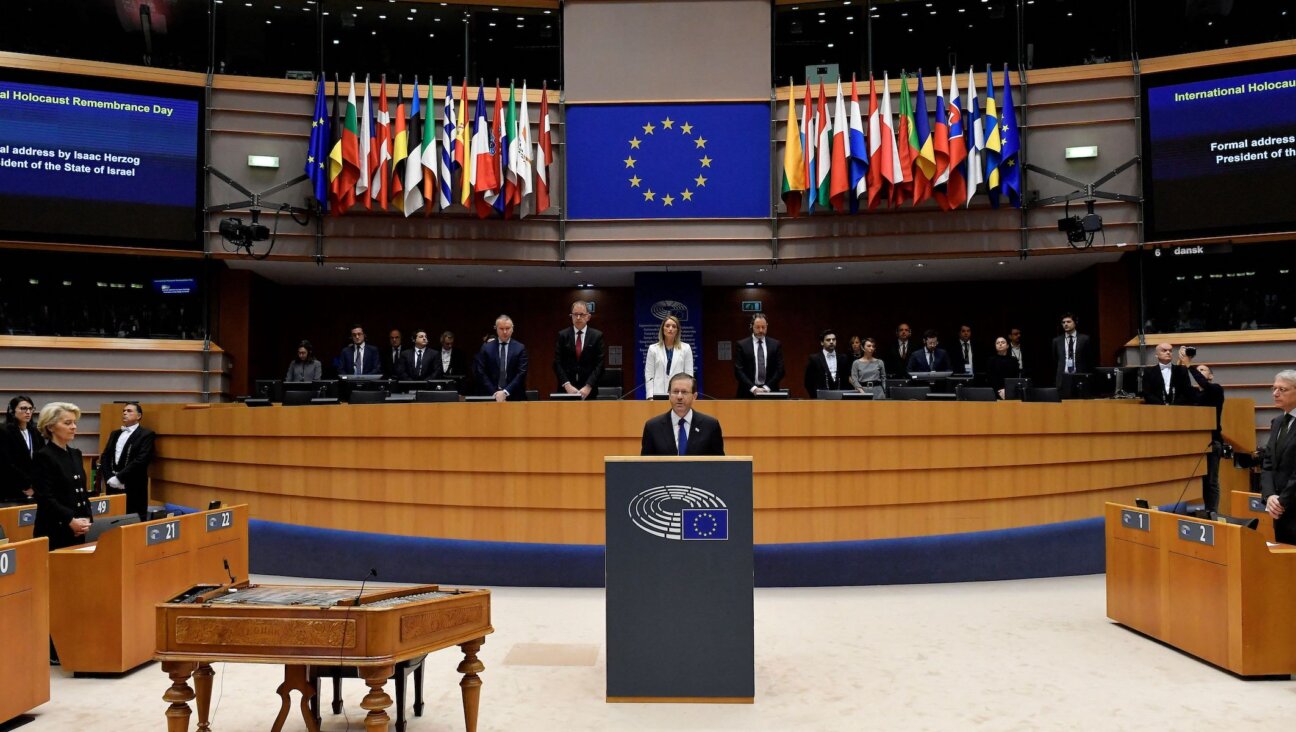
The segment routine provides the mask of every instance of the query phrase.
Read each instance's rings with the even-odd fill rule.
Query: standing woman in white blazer
[[[660,325],[658,342],[649,346],[645,363],[645,389],[647,398],[651,399],[656,395],[666,395],[669,391],[669,381],[672,376],[679,373],[694,375],[693,358],[690,346],[681,340],[680,335],[681,326],[679,319],[672,315],[666,317]]]

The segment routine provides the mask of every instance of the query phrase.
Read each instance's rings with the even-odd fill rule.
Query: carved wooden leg
[[[196,702],[198,721],[197,732],[210,732],[211,728],[209,715],[214,672],[210,665],[206,663],[199,663],[193,675],[196,694]]]
[[[362,700],[361,707],[369,712],[365,720],[365,729],[369,732],[387,731],[390,719],[385,710],[393,704],[393,700],[384,690],[385,683],[394,672],[394,665],[387,666],[369,667],[360,668],[359,671],[370,690]]]
[[[296,665],[285,666],[284,680],[275,691],[282,699],[280,710],[272,727],[272,732],[281,732],[291,709],[291,692],[295,690],[300,693],[300,711],[309,732],[319,732],[319,728],[310,709],[310,700],[314,694],[313,686],[309,680],[306,666]]]
[[[478,673],[484,670],[484,664],[479,660],[476,655],[484,641],[484,637],[459,644],[465,655],[464,660],[457,666],[457,671],[465,675],[460,683],[462,694],[466,732],[476,732],[481,682]]]
[[[168,732],[187,732],[191,711],[188,702],[195,698],[195,693],[189,686],[187,682],[195,669],[195,664],[191,662],[163,662],[162,667],[163,671],[169,675],[172,684],[164,694],[163,699],[171,704],[166,712],[167,726]]]

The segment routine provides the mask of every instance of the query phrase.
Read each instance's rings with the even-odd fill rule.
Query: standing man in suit
[[[138,514],[142,521],[146,519],[148,500],[148,467],[152,460],[154,452],[155,432],[139,424],[144,413],[138,402],[129,402],[122,408],[121,427],[110,434],[100,459],[100,470],[105,479],[109,494],[125,493],[127,497],[126,512]]]
[[[417,330],[415,335],[413,348],[404,350],[396,366],[395,377],[400,380],[417,381],[425,381],[436,377],[440,362],[439,358],[428,348],[428,339],[427,332],[423,330]]]
[[[475,360],[474,372],[481,394],[493,396],[496,402],[511,401],[526,401],[526,382],[528,366],[528,358],[525,346],[520,342],[513,339],[513,322],[507,314],[501,314],[495,321],[496,338],[484,343]]]
[[[723,456],[725,452],[720,423],[713,417],[692,410],[692,406],[697,394],[696,378],[686,373],[676,373],[669,382],[670,411],[646,421],[643,430],[641,456]]]
[[[1073,314],[1067,313],[1061,317],[1062,334],[1053,339],[1052,348],[1056,367],[1055,386],[1061,386],[1064,373],[1087,373],[1092,371],[1094,365],[1089,346],[1089,336],[1077,332],[1077,322]]]
[[[1021,376],[1026,377],[1029,373],[1026,369],[1022,351],[1023,349],[1021,341],[1022,333],[1021,329],[1017,327],[1011,327],[1008,336],[1009,354],[1017,360]]]
[[[938,347],[939,342],[938,333],[935,329],[929,329],[924,332],[924,348],[911,354],[907,367],[908,373],[941,372],[952,372],[951,362],[945,350]]]
[[[821,331],[820,337],[821,351],[812,353],[809,357],[804,376],[804,385],[809,397],[813,399],[817,397],[818,390],[823,389],[837,391],[852,389],[849,383],[849,377],[851,365],[847,357],[839,355],[836,351],[837,338],[832,328]]]
[[[457,380],[459,393],[465,395],[470,373],[469,359],[463,351],[454,347],[455,335],[450,331],[446,331],[441,334],[439,341],[440,345],[439,356],[440,362],[436,378]]]
[[[590,316],[588,303],[578,300],[571,304],[570,313],[572,326],[559,331],[555,353],[554,370],[559,389],[569,394],[579,394],[582,400],[587,399],[591,393],[596,393],[598,382],[604,370],[605,346],[601,331],[589,327]]]
[[[1262,456],[1261,486],[1265,509],[1274,522],[1275,541],[1287,544],[1296,544],[1296,441],[1293,437],[1296,427],[1293,411],[1296,411],[1296,370],[1283,370],[1276,375],[1272,390],[1274,404],[1282,413],[1272,421],[1268,441]]]
[[[409,349],[402,348],[402,335],[400,330],[392,329],[389,334],[389,346],[381,351],[382,371],[383,376],[387,378],[396,378],[396,372],[402,359],[403,354]]]
[[[972,346],[972,331],[969,325],[960,325],[959,338],[950,354],[952,370],[955,375],[970,375],[984,370],[984,354],[978,354]]]
[[[758,313],[751,318],[750,325],[751,336],[737,342],[734,357],[735,376],[738,383],[736,398],[754,398],[754,394],[776,392],[784,375],[784,362],[780,342],[768,336],[768,320],[766,314]]]
[[[350,331],[352,343],[343,349],[339,357],[338,374],[343,375],[380,375],[382,370],[381,361],[377,349],[366,344],[364,328],[355,324]]]
[[[903,379],[908,377],[907,365],[910,357],[916,348],[911,338],[912,331],[909,324],[901,322],[897,328],[895,341],[890,344],[882,356],[886,369],[889,378]]]
[[[1180,352],[1181,363],[1172,363],[1175,348],[1169,343],[1157,344],[1155,351],[1156,363],[1143,367],[1142,392],[1144,403],[1158,405],[1194,405],[1195,395],[1187,368],[1182,362],[1187,357],[1182,348]]]

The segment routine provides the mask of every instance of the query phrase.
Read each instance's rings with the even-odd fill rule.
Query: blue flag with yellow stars
[[[713,104],[644,104],[568,106],[566,114],[567,187],[569,219],[765,218],[771,215],[770,126],[768,103],[717,103]]]
[[[324,77],[322,73],[318,78],[317,90],[308,151],[304,171],[312,183],[313,194],[319,203],[321,211],[328,211],[328,171],[327,167],[330,139],[330,117],[326,112]]]

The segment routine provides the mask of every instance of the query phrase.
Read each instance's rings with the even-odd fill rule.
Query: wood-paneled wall
[[[151,491],[154,498],[197,507],[213,499],[249,505],[253,518],[347,530],[460,539],[599,545],[603,540],[603,457],[637,454],[644,420],[664,410],[660,403],[631,402],[413,404],[248,408],[237,405],[159,405],[148,410],[159,437]],[[1204,467],[1199,455],[1215,422],[1211,410],[1198,408],[1167,410],[1121,401],[1080,401],[1057,404],[991,403],[707,401],[697,404],[724,424],[728,455],[754,455],[757,543],[811,542],[919,536],[1024,526],[1099,516],[1106,501],[1142,498],[1169,504],[1188,486],[1192,498]]]

